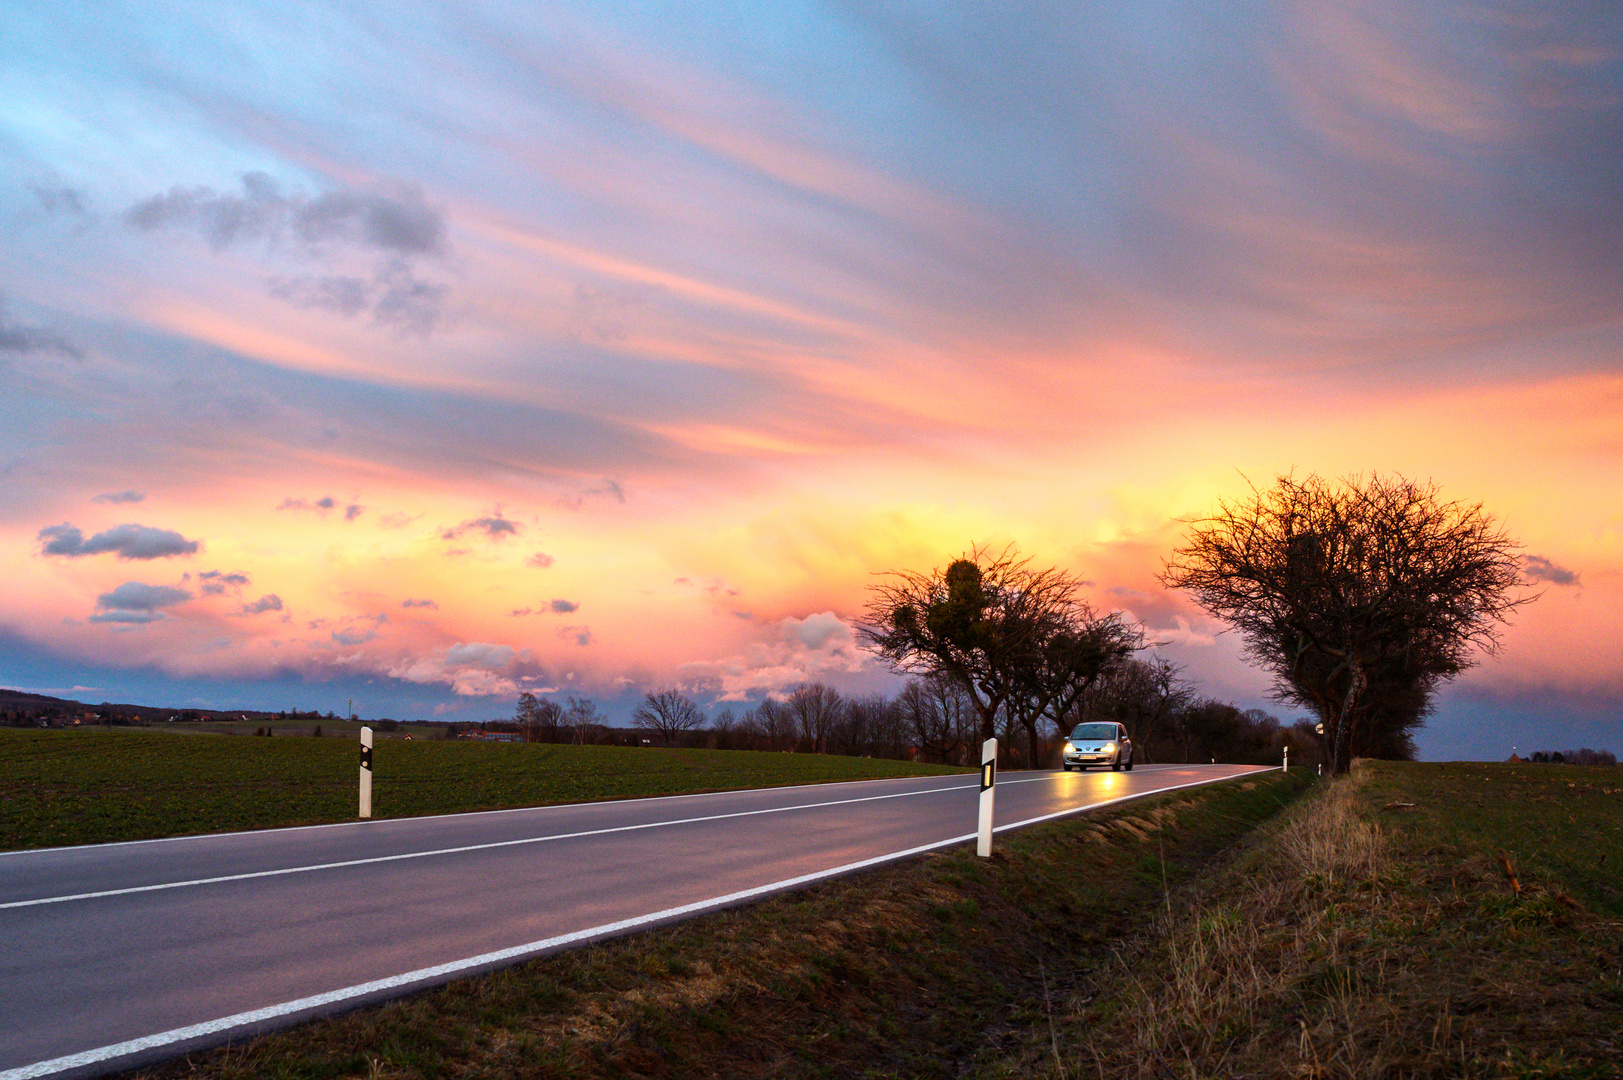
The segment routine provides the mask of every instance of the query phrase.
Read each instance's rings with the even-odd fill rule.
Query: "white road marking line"
[[[209,1021],[27,1065],[0,1072],[0,1080],[35,1080],[73,1069],[87,1067],[122,1057],[297,1014],[418,983],[437,981],[478,968],[514,962],[548,952],[637,929],[655,923],[703,913],[945,847],[976,840],[976,833],[970,833],[706,900],[416,970]],[[1206,779],[1145,792],[1134,793],[997,827],[994,832],[1008,831],[1134,799],[1237,778],[1244,773]],[[1028,783],[1050,778],[1049,774],[1009,782]],[[753,811],[720,817],[744,816],[775,811]],[[931,791],[962,790],[947,787]]]
[[[0,903],[0,910],[5,910],[240,881],[478,851],[729,819],[964,790],[965,786],[949,787],[905,792],[670,820],[511,840],[420,851],[211,877]]]

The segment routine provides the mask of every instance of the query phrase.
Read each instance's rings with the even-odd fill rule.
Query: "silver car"
[[[1121,724],[1112,722],[1090,722],[1077,725],[1065,742],[1062,751],[1062,769],[1067,772],[1073,769],[1086,770],[1089,765],[1109,765],[1112,771],[1122,770],[1131,771],[1133,767],[1133,746],[1127,731]]]

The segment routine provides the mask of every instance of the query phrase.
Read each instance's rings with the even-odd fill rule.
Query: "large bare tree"
[[[1141,645],[1138,633],[1114,615],[1099,617],[1079,597],[1081,583],[1069,573],[1055,568],[1036,569],[1011,546],[995,556],[978,546],[932,573],[891,571],[872,587],[862,634],[865,645],[880,654],[897,671],[951,681],[966,693],[976,712],[982,739],[995,735],[1000,714],[1024,728],[1036,752],[1038,720],[1045,715],[1057,718],[1091,679]]]
[[[1473,664],[1475,650],[1495,651],[1499,627],[1515,607],[1534,598],[1514,594],[1523,579],[1518,547],[1477,504],[1441,501],[1435,485],[1376,474],[1365,480],[1280,477],[1274,486],[1232,503],[1223,501],[1212,516],[1194,522],[1187,540],[1166,563],[1161,581],[1189,591],[1201,607],[1239,630],[1253,659],[1275,675],[1278,698],[1313,708],[1324,724],[1334,772],[1346,772],[1359,729],[1396,718],[1416,723],[1433,688]]]

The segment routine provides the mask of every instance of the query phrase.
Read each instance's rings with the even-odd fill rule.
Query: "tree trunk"
[[[1335,728],[1332,775],[1343,775],[1350,772],[1350,758],[1351,736],[1356,716],[1356,710],[1367,681],[1364,670],[1349,657],[1347,661],[1349,669],[1349,684]]]

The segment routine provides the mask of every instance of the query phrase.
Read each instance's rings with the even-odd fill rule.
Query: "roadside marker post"
[[[361,749],[359,772],[359,817],[364,819],[371,818],[373,751],[373,730],[368,726],[363,726],[360,733]]]
[[[1284,748],[1284,756],[1283,771],[1288,773],[1289,765],[1289,747],[1287,744]]]
[[[977,854],[981,857],[990,857],[992,845],[993,814],[997,753],[997,741],[995,737],[983,742],[979,808],[979,820]]]

